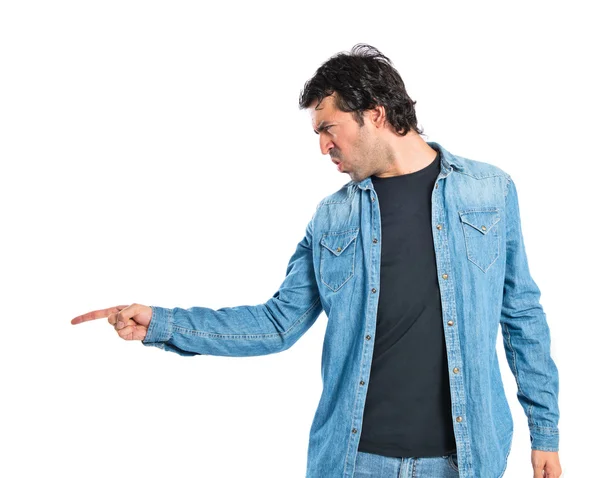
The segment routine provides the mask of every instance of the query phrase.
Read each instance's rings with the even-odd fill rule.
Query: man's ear
[[[365,116],[366,116],[365,120],[369,119],[373,124],[376,128],[380,128],[384,127],[386,120],[385,108],[381,105],[377,105],[376,107],[370,110],[365,111]]]

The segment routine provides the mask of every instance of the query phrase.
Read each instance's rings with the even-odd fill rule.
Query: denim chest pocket
[[[499,227],[500,215],[499,208],[495,207],[482,207],[467,209],[459,212],[460,219],[464,236],[467,256],[468,260],[474,264],[485,273],[499,257],[500,245],[500,237],[498,231]]]
[[[359,228],[353,228],[340,231],[331,231],[323,234],[320,243],[321,247],[320,272],[320,278],[323,283],[333,291],[336,292],[352,278],[354,274],[355,259],[357,238],[359,232]]]

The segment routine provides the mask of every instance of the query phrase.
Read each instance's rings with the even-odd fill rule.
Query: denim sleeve
[[[517,193],[514,182],[509,175],[506,194],[506,267],[501,317],[500,321],[504,347],[508,363],[517,383],[517,397],[527,416],[532,450],[558,451],[559,437],[558,423],[559,419],[558,399],[559,385],[557,368],[550,354],[550,333],[545,314],[539,301],[541,292],[530,274],[522,233]]]
[[[142,342],[145,346],[153,346],[185,356],[193,355],[248,356],[266,355],[283,351],[292,346],[314,323],[323,310],[313,264],[312,244],[313,224],[316,211],[305,230],[305,235],[298,244],[288,263],[284,280],[274,295],[263,304],[226,307],[215,310],[207,307],[175,308],[171,309],[155,306],[151,306],[153,312],[146,336]]]

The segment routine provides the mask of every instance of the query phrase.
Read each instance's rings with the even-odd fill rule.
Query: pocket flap
[[[460,219],[464,224],[467,224],[483,234],[487,234],[491,230],[494,225],[500,221],[500,214],[498,208],[484,208],[480,209],[471,209],[463,211],[459,211]]]
[[[334,255],[338,256],[355,240],[358,234],[359,230],[358,228],[355,229],[342,231],[340,232],[332,232],[324,234],[320,242],[323,246],[330,250]]]

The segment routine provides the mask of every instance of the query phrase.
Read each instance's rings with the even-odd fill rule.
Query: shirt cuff
[[[145,344],[156,343],[163,343],[168,341],[172,337],[173,323],[173,316],[172,309],[165,308],[154,306],[150,306],[152,309],[152,317],[145,338],[141,341]]]
[[[559,451],[559,432],[557,428],[545,427],[531,426],[530,430],[531,448],[536,450],[556,452]]]

